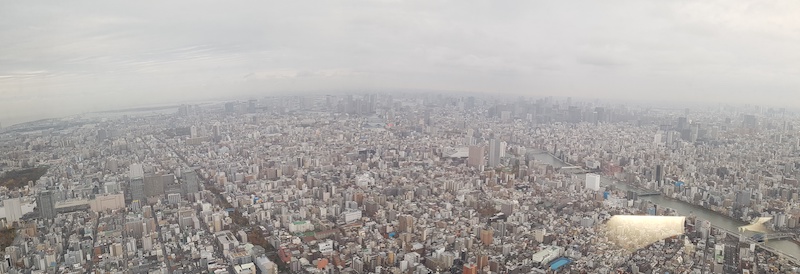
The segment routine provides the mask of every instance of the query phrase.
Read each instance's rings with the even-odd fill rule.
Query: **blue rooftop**
[[[550,269],[553,270],[557,270],[566,265],[572,262],[569,258],[563,257],[557,259],[550,265]]]

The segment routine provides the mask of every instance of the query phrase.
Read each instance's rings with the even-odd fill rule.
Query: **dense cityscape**
[[[795,133],[800,117],[783,109],[754,106],[729,106],[665,108],[563,98],[494,97],[451,94],[371,93],[344,95],[281,96],[92,113],[25,123],[0,129],[0,248],[0,273],[454,273],[796,273],[800,264],[800,213],[798,183],[800,172],[800,135]]]

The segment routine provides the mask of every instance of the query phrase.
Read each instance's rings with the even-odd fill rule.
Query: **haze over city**
[[[622,274],[725,274],[800,273],[800,97],[797,93],[800,58],[800,2],[796,1],[304,1],[176,1],[154,2],[69,1],[59,2],[6,1],[0,4],[0,274],[281,274]]]
[[[223,3],[212,1],[133,2],[73,1],[66,3],[41,3],[26,1],[6,1],[0,5],[0,102],[0,122],[5,126],[27,121],[109,109],[220,99],[253,98],[274,94],[368,92],[411,90],[608,99],[763,105],[794,108],[799,100],[795,92],[800,54],[796,49],[800,22],[795,13],[800,7],[798,1],[555,1],[513,1],[500,4],[488,1],[300,1]]]

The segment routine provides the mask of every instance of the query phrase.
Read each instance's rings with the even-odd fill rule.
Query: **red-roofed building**
[[[317,268],[319,269],[323,269],[327,266],[329,261],[328,260],[327,258],[323,258],[317,262]]]
[[[285,263],[289,263],[291,260],[291,253],[286,250],[285,248],[281,248],[278,253],[280,260],[284,262]]]
[[[478,266],[473,263],[469,263],[471,264],[466,264],[463,266],[462,273],[465,274],[477,274],[478,270]]]

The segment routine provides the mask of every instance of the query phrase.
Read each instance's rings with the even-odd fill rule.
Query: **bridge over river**
[[[661,193],[659,192],[641,192],[637,193],[638,197],[642,197],[653,196],[661,195]]]
[[[772,233],[766,234],[760,233],[752,236],[751,237],[752,240],[759,242],[765,242],[773,240],[777,240],[794,239],[796,238],[796,235],[792,233]]]

